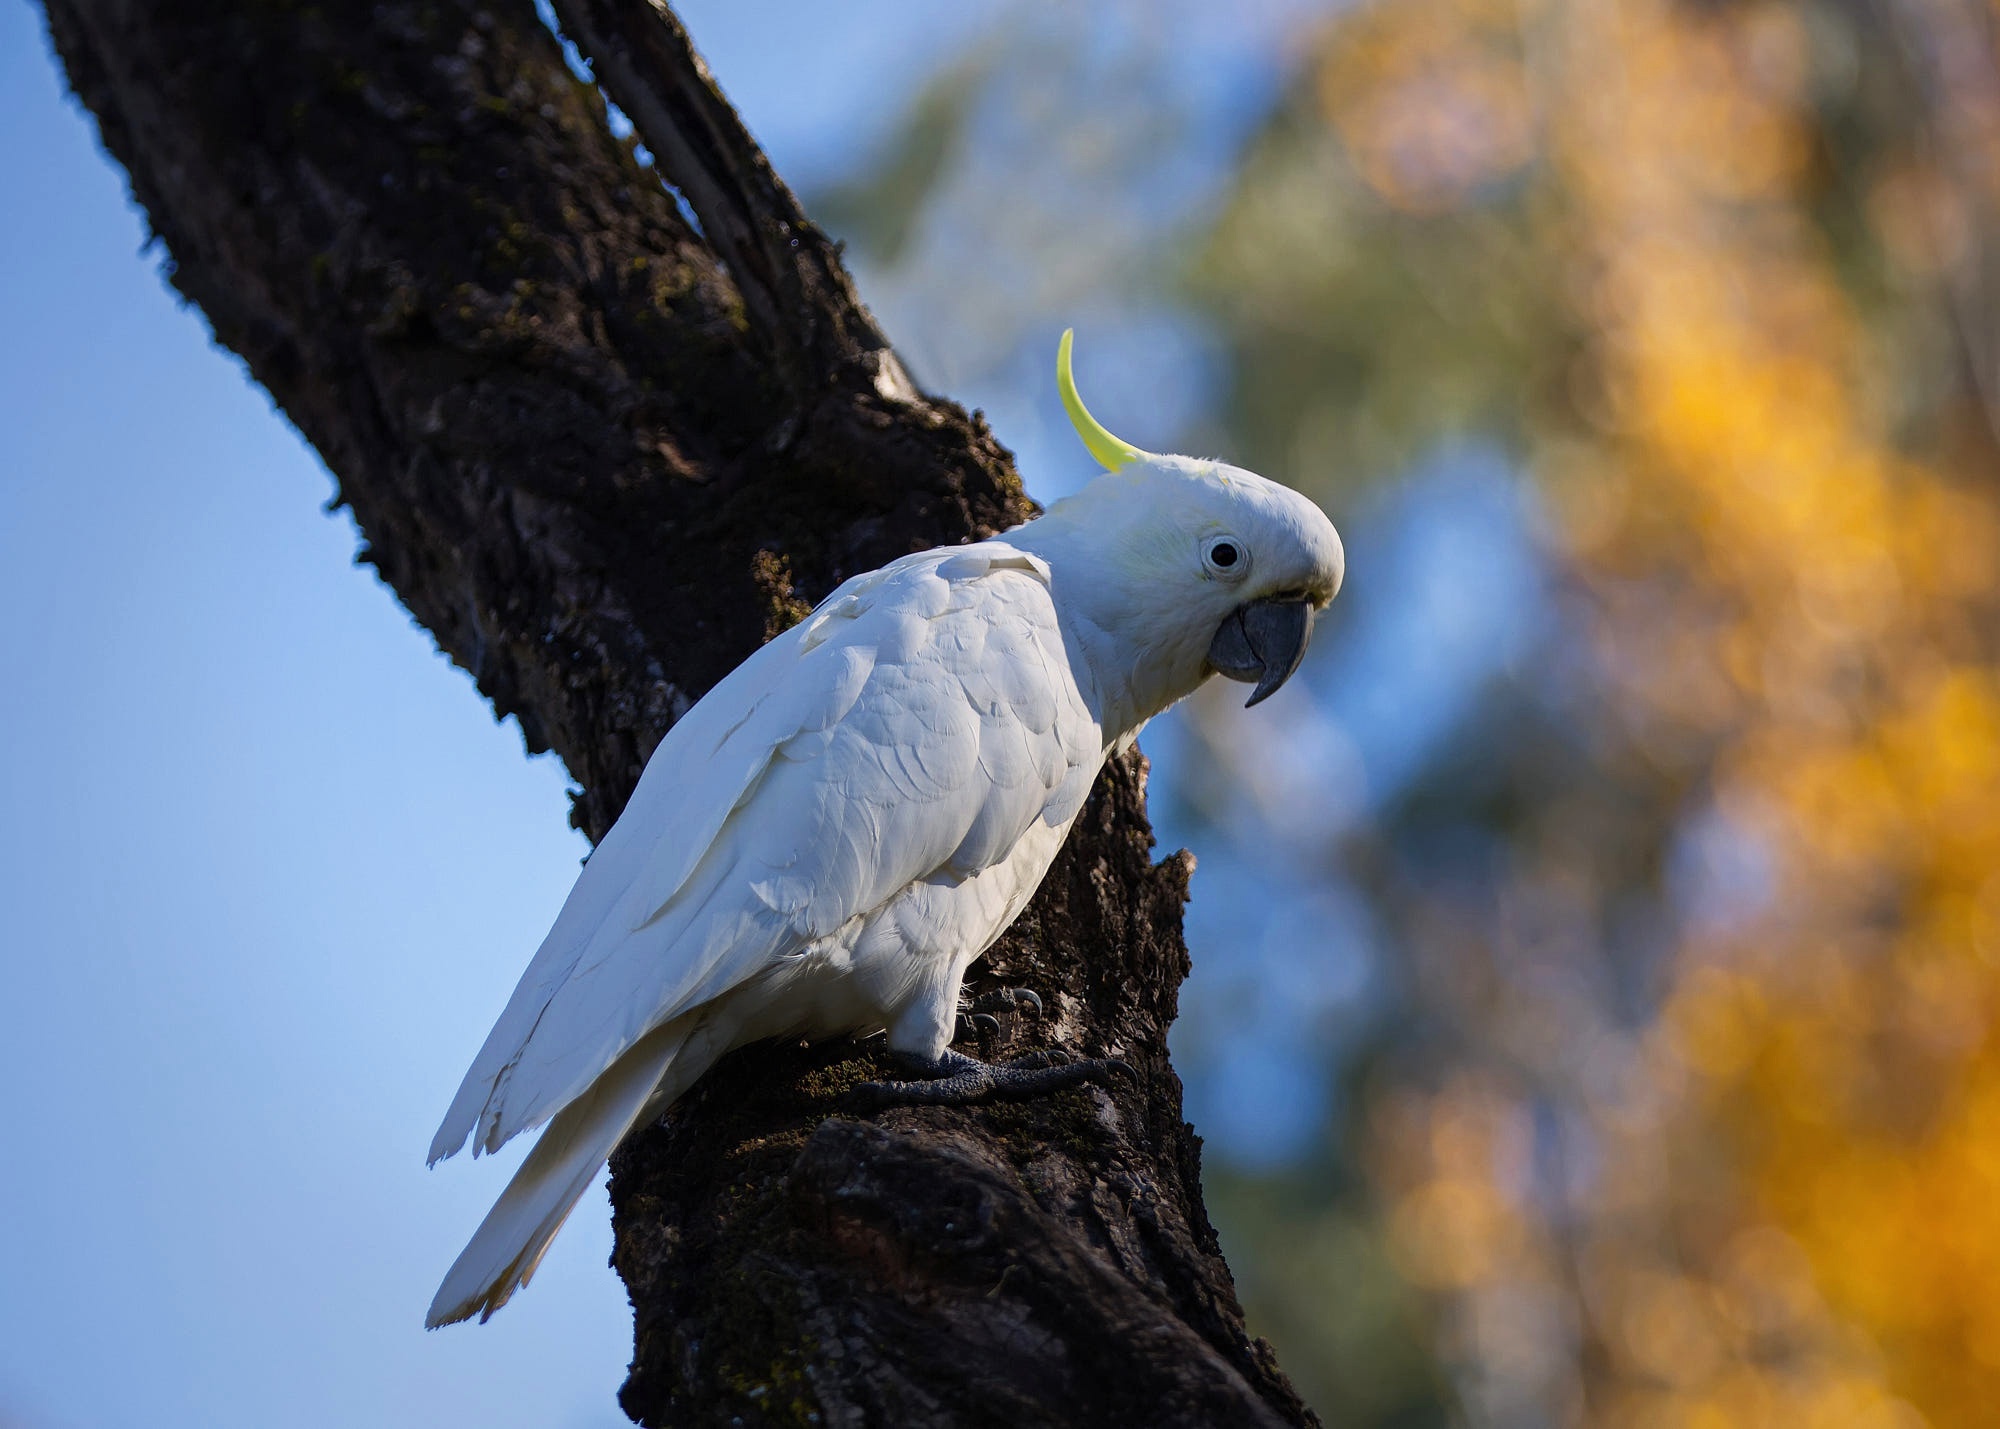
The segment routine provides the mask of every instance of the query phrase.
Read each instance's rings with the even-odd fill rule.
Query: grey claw
[[[973,998],[968,1006],[975,1011],[987,1011],[1004,1010],[1018,1014],[1024,1011],[1031,1011],[1038,1020],[1044,1016],[1043,1000],[1035,993],[1027,988],[999,988]]]
[[[958,1016],[954,1040],[969,1039],[976,1041],[980,1047],[983,1055],[990,1056],[992,1049],[996,1047],[1001,1033],[1001,1024],[997,1018],[988,1013],[961,1012]]]

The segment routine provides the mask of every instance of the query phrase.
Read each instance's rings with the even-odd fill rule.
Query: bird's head
[[[1344,551],[1335,528],[1318,506],[1303,495],[1253,473],[1214,461],[1145,452],[1113,436],[1092,417],[1077,393],[1071,369],[1072,334],[1065,331],[1058,352],[1058,384],[1073,425],[1106,472],[1018,535],[1043,527],[1032,540],[1050,559],[1059,597],[1110,637],[1110,648],[1131,654],[1130,672],[1098,669],[1099,679],[1123,686],[1119,702],[1136,723],[1150,717],[1216,674],[1254,685],[1248,704],[1263,701],[1291,676],[1305,653],[1313,617],[1331,601],[1344,579]]]

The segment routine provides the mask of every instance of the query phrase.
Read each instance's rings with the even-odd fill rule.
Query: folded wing
[[[459,1090],[431,1148],[432,1161],[454,1153],[476,1131],[475,1151],[490,1150],[560,1110],[647,1033],[873,910],[918,878],[975,872],[1002,858],[1034,822],[1065,823],[1082,803],[1103,751],[1097,724],[1073,678],[1042,565],[1001,542],[921,554],[847,583],[806,620],[746,661],[676,724],[653,755],[625,812],[594,853]]]

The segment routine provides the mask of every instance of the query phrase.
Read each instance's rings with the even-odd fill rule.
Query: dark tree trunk
[[[601,837],[666,727],[718,677],[842,578],[913,549],[988,535],[1032,514],[1008,458],[977,416],[915,391],[853,293],[834,247],[803,218],[666,14],[631,0],[562,3],[563,21],[659,162],[656,173],[611,135],[598,90],[574,77],[527,0],[401,0],[343,7],[256,0],[47,0],[56,49],[171,257],[170,275],[324,457],[366,540],[365,557],[535,749],[554,747],[580,784],[575,821]],[[1020,1104],[856,1114],[843,1092],[880,1069],[855,1047],[755,1047],[726,1060],[657,1128],[632,1138],[613,1161],[616,1262],[636,1305],[636,1352],[621,1402],[644,1424],[1212,1425],[1312,1423],[1262,1343],[1251,1343],[1200,1199],[1197,1152],[1165,1045],[1187,959],[1179,931],[1188,862],[1152,863],[1137,756],[1110,767],[1042,892],[978,974],[1040,991],[1049,1016],[1004,1035],[1128,1060],[1138,1081]]]

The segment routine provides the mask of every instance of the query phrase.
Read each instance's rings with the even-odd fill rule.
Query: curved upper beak
[[[1298,668],[1308,646],[1313,616],[1312,602],[1302,597],[1261,599],[1238,607],[1221,623],[1208,650],[1208,663],[1219,673],[1232,680],[1256,683],[1245,708],[1256,705],[1280,688]]]

